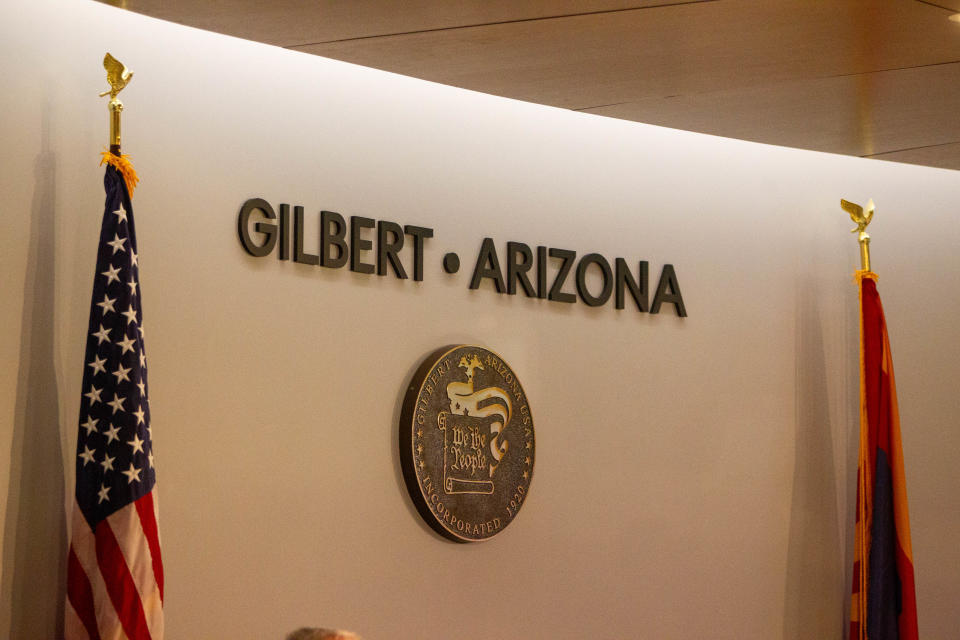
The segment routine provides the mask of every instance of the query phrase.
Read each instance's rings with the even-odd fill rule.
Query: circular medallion
[[[501,357],[482,347],[463,345],[442,348],[427,358],[415,373],[405,396],[400,425],[400,458],[408,490],[421,515],[438,533],[458,542],[480,541],[491,538],[512,522],[528,496],[533,473],[535,450],[534,425],[528,401],[518,378]]]

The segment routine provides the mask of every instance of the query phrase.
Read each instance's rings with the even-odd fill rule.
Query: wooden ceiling
[[[960,10],[960,0],[417,0],[273,0],[220,0],[199,3],[192,0],[113,0],[131,10],[188,25],[478,91],[607,116],[780,145],[956,169],[960,169],[960,24],[948,18]]]

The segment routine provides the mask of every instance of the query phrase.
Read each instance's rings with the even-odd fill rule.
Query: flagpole
[[[865,207],[841,198],[840,207],[849,214],[851,219],[857,226],[850,231],[858,234],[858,241],[860,249],[860,270],[855,274],[858,285],[861,311],[860,378],[860,422],[859,437],[860,441],[857,470],[857,512],[855,520],[855,536],[856,556],[854,566],[857,573],[854,577],[854,596],[856,600],[852,605],[856,618],[851,610],[851,640],[866,640],[868,604],[869,531],[868,498],[871,479],[868,468],[867,435],[865,431],[867,424],[864,383],[864,364],[862,314],[863,303],[862,278],[872,276],[870,257],[870,236],[865,230],[872,220],[876,208],[871,198]]]

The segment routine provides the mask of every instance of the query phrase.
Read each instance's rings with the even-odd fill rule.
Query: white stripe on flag
[[[157,524],[157,541],[158,545],[162,548],[162,539],[159,527],[159,523],[160,521],[159,516],[158,495],[158,491],[155,484],[152,494],[153,503],[154,519]]]
[[[64,634],[66,639],[71,640],[89,640],[89,635],[86,630],[76,612],[67,598],[65,610],[65,625]]]
[[[78,507],[75,503],[73,513],[73,538],[71,544],[80,564],[90,583],[96,608],[96,614],[97,624],[102,640],[127,640],[117,614],[113,606],[104,581],[99,569],[96,553],[96,539]],[[79,638],[87,638],[86,631]],[[74,640],[68,635],[66,640]]]
[[[123,508],[108,517],[106,521],[114,532],[129,571],[139,593],[144,613],[152,638],[158,639],[163,637],[163,614],[159,588],[154,576],[152,560],[147,540],[142,528],[135,503]]]

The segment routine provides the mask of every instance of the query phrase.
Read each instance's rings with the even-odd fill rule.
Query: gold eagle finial
[[[115,58],[108,52],[103,59],[103,65],[107,72],[107,80],[112,89],[99,94],[102,97],[108,95],[112,98],[116,98],[117,94],[126,87],[133,76],[133,72],[127,69],[126,66]]]
[[[858,232],[865,233],[866,228],[871,222],[875,209],[875,205],[871,198],[868,202],[865,213],[863,207],[854,203],[841,199],[841,207],[849,214],[851,218],[858,226],[850,231],[854,233]]]
[[[871,198],[867,203],[866,208],[851,202],[841,199],[841,208],[848,213],[857,226],[850,231],[853,233],[858,233],[858,239],[861,250],[861,267],[863,271],[870,271],[870,254],[869,250],[870,236],[865,230],[872,220],[875,210],[875,204]]]
[[[110,90],[98,94],[102,97],[110,95],[111,99],[108,105],[110,116],[110,151],[116,155],[120,155],[120,144],[121,114],[124,106],[117,96],[120,91],[124,89],[133,77],[133,72],[127,69],[126,66],[107,52],[103,60],[103,65],[107,72],[107,80],[110,85]]]

